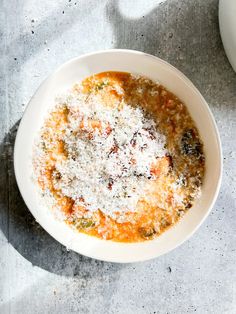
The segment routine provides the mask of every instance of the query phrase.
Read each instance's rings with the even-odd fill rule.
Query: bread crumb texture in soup
[[[178,221],[192,206],[195,200],[200,194],[204,171],[204,161],[203,146],[196,127],[185,106],[176,96],[157,83],[145,77],[121,72],[103,72],[85,79],[70,90],[56,98],[54,107],[45,120],[35,144],[33,155],[34,177],[45,202],[59,217],[72,227],[81,232],[107,240],[126,242],[135,242],[153,239]]]

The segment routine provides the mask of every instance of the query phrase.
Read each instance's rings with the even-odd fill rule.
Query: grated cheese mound
[[[135,211],[138,200],[143,197],[145,185],[154,178],[150,172],[151,166],[156,160],[168,154],[165,148],[166,139],[164,135],[158,133],[156,123],[139,107],[134,108],[123,101],[119,107],[111,107],[104,105],[97,94],[84,95],[77,85],[77,91],[71,91],[56,99],[56,107],[64,106],[68,107],[68,121],[63,132],[63,139],[67,154],[67,158],[57,160],[56,171],[60,173],[60,179],[54,182],[55,188],[74,200],[76,205],[85,206],[88,211],[93,212],[99,209],[105,214],[111,217],[116,218],[122,214]]]

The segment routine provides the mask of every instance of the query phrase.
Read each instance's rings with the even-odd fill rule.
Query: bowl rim
[[[65,67],[74,62],[91,56],[103,54],[116,53],[123,53],[144,55],[155,60],[171,69],[187,84],[189,88],[193,90],[201,100],[202,104],[206,110],[212,123],[214,132],[216,137],[219,161],[219,166],[218,173],[219,171],[218,180],[216,186],[210,205],[206,208],[204,213],[195,227],[185,236],[171,247],[159,254],[157,253],[151,257],[145,257],[137,259],[124,260],[115,258],[101,258],[96,256],[96,254],[86,254],[75,251],[80,254],[92,258],[108,262],[123,263],[140,262],[153,259],[166,254],[177,248],[190,238],[200,227],[208,216],[214,205],[218,196],[222,180],[223,166],[223,162],[222,147],[219,132],[213,115],[206,101],[198,89],[187,76],[175,67],[166,61],[153,55],[140,51],[128,49],[107,49],[105,50],[99,50],[94,52],[90,52],[70,59],[58,67],[53,71],[43,80],[30,99],[24,111],[20,122],[15,140],[13,157],[14,161],[14,169],[17,185],[21,195],[28,209],[36,221],[37,219],[28,205],[28,200],[24,196],[24,187],[22,186],[16,163],[17,157],[20,147],[19,139],[21,135],[21,130],[27,115],[30,106],[33,101],[35,96],[41,88],[49,79],[55,75]],[[41,227],[58,242],[64,245],[66,245],[54,236],[50,230],[40,223]],[[130,243],[120,243],[124,245],[130,245]]]

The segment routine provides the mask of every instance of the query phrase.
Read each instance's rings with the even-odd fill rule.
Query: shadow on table
[[[135,19],[131,19],[122,15],[119,10],[117,1],[110,1],[105,10],[114,32],[116,48],[127,48],[139,50],[159,56],[175,65],[189,76],[200,89],[205,97],[218,104],[220,103],[234,107],[231,97],[235,95],[236,77],[227,60],[220,39],[218,28],[217,6],[218,2],[214,0],[208,1],[183,1],[167,0],[145,16]],[[110,264],[88,258],[67,250],[50,236],[37,224],[24,203],[21,197],[15,181],[13,166],[13,148],[18,122],[11,130],[0,147],[1,159],[1,165],[6,171],[1,174],[0,183],[1,187],[0,194],[0,202],[2,209],[0,226],[7,239],[18,252],[33,264],[46,270],[61,275],[88,278],[101,275],[105,271],[112,275],[124,266],[120,264]],[[220,93],[222,86],[224,86],[224,94]]]

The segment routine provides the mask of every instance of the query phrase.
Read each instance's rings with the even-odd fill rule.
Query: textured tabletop
[[[220,314],[236,314],[236,178],[236,77],[225,55],[219,33],[218,20],[218,0],[167,0],[162,2],[155,0],[117,0],[112,1],[100,0],[23,0],[1,0],[0,5],[0,188],[0,313],[39,314],[54,313],[63,314],[72,313],[165,314],[205,313]],[[48,235],[34,220],[21,198],[15,182],[12,159],[13,146],[17,128],[27,103],[41,82],[62,63],[71,58],[85,53],[108,48],[127,48],[140,50],[160,57],[169,62],[185,73],[199,89],[207,101],[215,117],[221,136],[224,158],[224,170],[222,186],[218,199],[210,215],[193,237],[171,253],[151,261],[127,265],[107,263],[90,259],[68,251]]]

